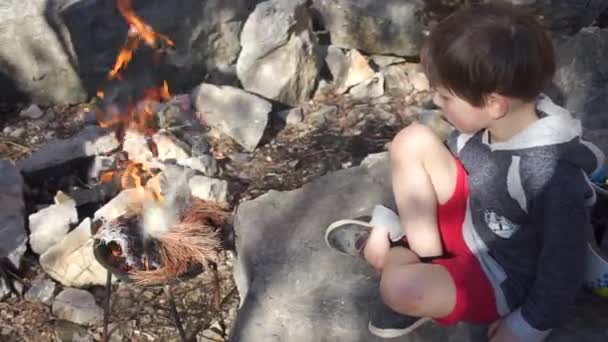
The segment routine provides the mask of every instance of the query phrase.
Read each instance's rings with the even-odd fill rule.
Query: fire
[[[130,100],[125,110],[119,110],[117,106],[108,106],[105,111],[97,111],[97,120],[102,128],[112,128],[116,130],[117,137],[122,140],[126,131],[133,130],[141,133],[145,136],[151,150],[155,153],[156,149],[151,138],[157,132],[156,121],[156,111],[155,104],[172,99],[168,84],[165,80],[160,87],[145,89],[141,100],[137,102]],[[136,15],[132,7],[132,0],[117,0],[117,8],[128,23],[129,27],[128,35],[125,43],[121,48],[114,64],[108,75],[109,79],[120,78],[120,72],[124,70],[132,59],[135,51],[142,41],[147,45],[153,48],[157,48],[159,42],[171,46],[175,45],[168,37],[156,32]],[[107,171],[100,175],[100,181],[105,182],[118,181],[122,189],[131,188],[137,189],[138,203],[150,199],[162,203],[164,199],[161,193],[160,182],[145,163],[127,160],[118,164],[115,170]],[[96,95],[103,100],[104,92],[99,90]]]
[[[156,32],[148,25],[143,22],[135,13],[132,7],[132,0],[117,0],[117,6],[120,12],[129,25],[129,31],[127,40],[121,49],[114,66],[108,76],[111,79],[118,77],[119,72],[125,68],[131,60],[134,52],[138,47],[141,40],[150,47],[155,48],[158,40],[170,46],[174,46],[174,43],[166,36]]]

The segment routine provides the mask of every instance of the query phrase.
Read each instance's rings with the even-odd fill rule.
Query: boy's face
[[[475,107],[465,100],[459,97],[444,87],[437,87],[433,99],[434,103],[442,110],[447,120],[459,131],[468,134],[472,134],[482,129],[489,127],[492,121],[496,118],[496,114],[489,106]]]

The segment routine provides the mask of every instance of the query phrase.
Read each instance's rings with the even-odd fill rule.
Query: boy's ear
[[[501,118],[508,113],[510,105],[509,99],[502,95],[496,93],[492,93],[486,96],[486,102],[485,106],[489,113],[492,119],[496,120]]]

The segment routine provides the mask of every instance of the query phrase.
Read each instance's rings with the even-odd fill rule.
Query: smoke
[[[158,201],[150,199],[145,201],[143,205],[142,222],[141,220],[143,236],[145,240],[151,237],[157,239],[169,231],[170,227],[177,223],[183,210],[188,204],[190,196],[190,190],[188,185],[189,173],[183,170],[173,170],[163,173],[163,180],[161,184],[164,200]]]

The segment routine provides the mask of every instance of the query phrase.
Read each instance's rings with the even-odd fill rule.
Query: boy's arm
[[[535,281],[523,306],[506,317],[505,323],[523,341],[539,341],[548,335],[551,330],[564,324],[569,317],[579,290],[583,282],[588,243],[592,232],[588,209],[585,204],[585,196],[589,194],[587,183],[580,170],[568,165],[559,165],[559,170],[548,186],[535,202],[532,212],[534,222],[538,224],[541,243]]]

